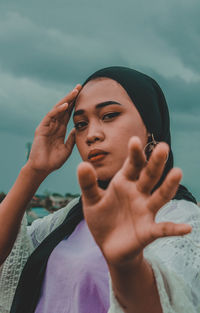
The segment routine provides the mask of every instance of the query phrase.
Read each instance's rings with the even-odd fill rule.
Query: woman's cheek
[[[83,153],[83,146],[82,148],[83,145],[81,140],[80,139],[79,135],[76,134],[75,137],[75,142],[80,155],[82,159],[84,158]]]

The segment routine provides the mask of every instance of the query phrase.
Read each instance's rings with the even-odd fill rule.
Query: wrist
[[[124,309],[125,312],[147,312],[147,307],[155,307],[151,304],[156,293],[156,300],[157,298],[154,275],[150,264],[146,260],[143,256],[138,260],[134,260],[127,262],[122,265],[116,267],[116,265],[109,267],[110,274],[112,283],[112,288],[115,296],[120,304]],[[140,300],[144,297],[149,305],[146,306],[146,303]]]
[[[35,169],[31,164],[32,163],[28,161],[22,168],[21,171],[23,176],[24,175],[26,177],[30,177],[32,179],[41,183],[49,174],[47,171]]]
[[[129,259],[124,260],[114,263],[106,262],[108,263],[108,267],[114,269],[118,271],[129,271],[129,268],[131,271],[135,270],[137,271],[139,267],[143,266],[142,265],[145,261],[143,254],[143,251],[141,251],[138,255],[132,258],[127,258]]]

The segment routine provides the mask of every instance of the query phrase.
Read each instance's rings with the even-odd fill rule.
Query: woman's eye
[[[87,127],[87,123],[83,121],[82,122],[78,122],[74,124],[75,129],[78,130],[82,130],[86,125]]]
[[[118,116],[120,113],[121,112],[109,112],[111,113],[107,113],[103,115],[103,120],[108,120]]]

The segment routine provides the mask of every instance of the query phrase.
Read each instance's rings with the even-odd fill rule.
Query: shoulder
[[[199,207],[194,203],[190,201],[184,200],[170,200],[166,205],[161,208],[157,214],[156,218],[156,222],[166,221],[170,221],[178,223],[188,223],[192,221],[199,220],[200,220],[200,207]]]
[[[147,246],[144,250],[144,256],[152,267],[158,288],[162,306],[164,312],[171,312],[171,307],[176,308],[172,312],[199,312],[198,309],[200,306],[199,296],[200,284],[199,276],[200,262],[200,208],[195,204],[189,201],[183,200],[172,200],[161,208],[156,217],[156,222],[170,221],[176,223],[189,223],[192,227],[192,232],[186,235],[180,236],[174,236],[159,238]]]
[[[192,232],[186,235],[177,237],[172,237],[159,239],[158,241],[165,242],[175,242],[183,240],[189,241],[194,245],[199,245],[200,243],[200,207],[194,203],[190,201],[184,200],[171,200],[171,201],[161,208],[158,213],[156,217],[156,222],[168,222],[166,221],[177,223],[184,223],[188,224],[192,226]]]
[[[8,312],[11,305],[18,281],[25,264],[28,258],[33,251],[41,242],[46,236],[62,223],[70,210],[76,205],[80,198],[77,198],[72,201],[69,204],[53,214],[51,214],[46,217],[39,219],[32,223],[32,225],[27,227],[26,222],[26,216],[24,216],[16,241],[10,254],[4,263],[0,268],[0,312]]]
[[[75,198],[75,199],[71,201],[64,207],[54,213],[47,216],[43,218],[35,220],[30,227],[29,225],[28,227],[28,233],[33,243],[34,249],[38,245],[55,229],[62,223],[71,209],[78,203],[79,199],[80,198]]]
[[[174,261],[179,253],[182,257],[189,253],[190,249],[198,251],[198,263],[200,259],[200,208],[195,204],[189,201],[183,200],[172,200],[161,208],[157,214],[156,219],[156,223],[162,222],[183,223],[188,224],[192,226],[192,231],[188,234],[181,236],[173,236],[163,237],[156,240],[146,247],[145,250],[148,252],[152,252],[156,255],[162,256],[164,260],[170,263],[169,259]]]

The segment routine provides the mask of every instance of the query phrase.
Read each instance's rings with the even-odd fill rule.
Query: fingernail
[[[68,107],[68,103],[64,103],[60,106],[63,107]]]

